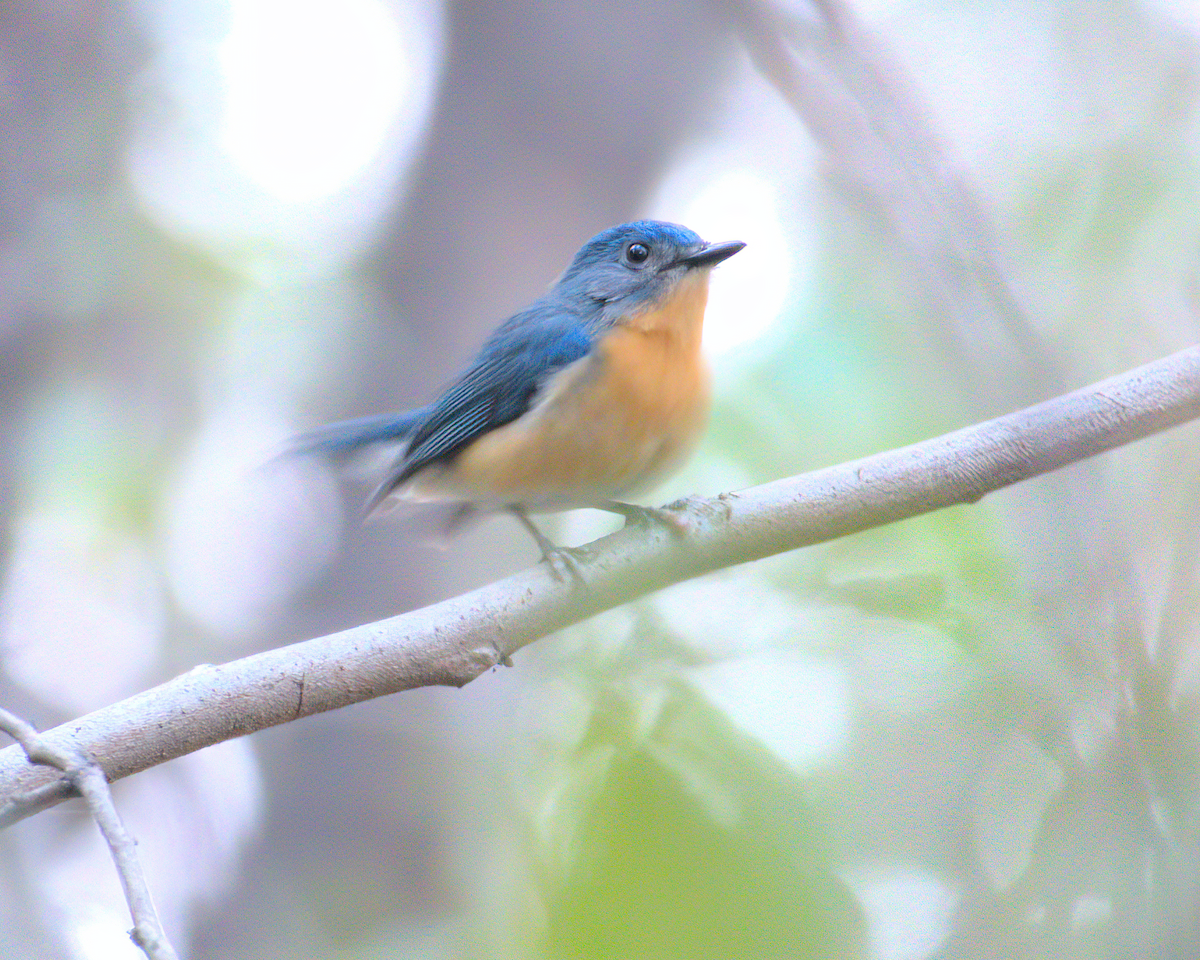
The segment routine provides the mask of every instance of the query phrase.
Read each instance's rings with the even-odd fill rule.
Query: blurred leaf
[[[862,612],[905,617],[931,616],[940,610],[946,602],[946,587],[942,577],[926,572],[914,572],[889,575],[866,575],[824,584],[828,600],[853,606]]]
[[[1059,766],[1026,738],[1014,737],[998,749],[987,764],[978,784],[975,805],[976,845],[978,856],[989,879],[998,890],[1007,889],[1023,875],[1030,861],[1043,816],[1052,797],[1062,789],[1063,773]]]
[[[674,958],[852,957],[861,954],[862,922],[852,897],[831,870],[818,823],[795,776],[755,742],[735,730],[723,714],[685,686],[673,685],[652,729],[637,736],[628,703],[617,705],[612,715],[598,715],[584,743],[611,742],[614,748],[604,777],[581,816],[574,859],[547,894],[545,928],[538,939],[538,954],[551,957]],[[589,778],[595,770],[587,747],[581,755]]]

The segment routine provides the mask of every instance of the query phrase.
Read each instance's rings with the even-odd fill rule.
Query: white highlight
[[[67,509],[29,513],[14,525],[12,558],[0,590],[0,658],[13,681],[46,703],[68,713],[91,710],[127,694],[145,679],[156,662],[166,623],[164,604],[149,553],[137,539],[105,524],[100,516],[82,509]]]
[[[145,213],[166,231],[221,257],[233,268],[260,279],[320,275],[337,270],[364,250],[417,152],[430,117],[444,54],[442,0],[200,0],[164,0],[140,8],[147,34],[158,46],[149,71],[170,109],[143,109],[139,133],[129,150],[129,178]]]
[[[649,210],[654,218],[682,223],[710,241],[742,240],[748,248],[714,270],[704,336],[705,351],[714,358],[747,347],[765,334],[787,313],[790,323],[803,314],[813,274],[815,257],[814,217],[811,209],[816,166],[813,146],[789,108],[745,62],[729,86],[724,114],[712,117],[712,139],[686,154],[667,176]]]
[[[841,750],[848,736],[849,726],[848,698],[844,672],[835,665],[814,660],[794,651],[768,651],[756,656],[728,660],[694,671],[692,680],[741,730],[754,737],[794,770],[803,773],[815,769]]]
[[[380,152],[389,129],[409,90],[413,57],[393,16],[379,0],[232,0],[232,26],[218,53],[224,87],[224,109],[220,129],[220,144],[241,171],[255,183],[284,200],[298,202],[329,196],[355,177]]]
[[[685,210],[682,221],[710,241],[741,240],[747,243],[747,250],[722,264],[713,274],[705,322],[704,345],[709,354],[720,354],[758,338],[778,320],[787,302],[789,281],[796,259],[779,218],[780,200],[776,187],[767,177],[743,168],[722,175],[699,192]]]
[[[166,569],[169,583],[181,610],[215,636],[234,641],[250,636],[282,611],[285,601],[318,574],[335,552],[341,527],[341,499],[330,474],[319,463],[301,458],[272,462],[262,438],[284,436],[288,431],[268,410],[234,404],[214,413],[196,440],[166,498],[164,519]]]
[[[959,899],[958,894],[926,869],[914,868],[871,869],[858,876],[851,875],[846,878],[859,897],[868,921],[871,957],[875,960],[924,960],[933,956],[946,940]]]

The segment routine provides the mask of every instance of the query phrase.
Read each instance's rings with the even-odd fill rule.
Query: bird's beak
[[[730,242],[712,243],[705,245],[702,249],[695,253],[675,261],[675,265],[680,265],[690,268],[711,268],[742,250],[747,245],[740,241],[728,241]]]

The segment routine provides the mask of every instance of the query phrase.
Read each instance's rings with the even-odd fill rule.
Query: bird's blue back
[[[560,296],[556,290],[507,320],[486,341],[468,370],[428,408],[425,418],[416,429],[390,483],[394,488],[430,464],[450,457],[480,435],[515,420],[531,407],[541,386],[555,372],[586,356],[592,349],[599,331],[594,330],[593,318],[585,317],[579,307]]]

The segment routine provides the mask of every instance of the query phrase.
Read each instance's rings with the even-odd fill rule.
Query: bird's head
[[[596,235],[583,246],[557,284],[557,292],[573,296],[581,296],[603,307],[605,314],[630,316],[665,306],[687,277],[706,276],[710,269],[743,249],[745,244],[739,241],[708,243],[687,227],[661,221],[641,220],[615,226]]]

